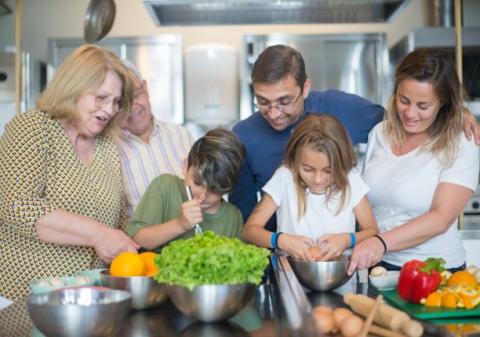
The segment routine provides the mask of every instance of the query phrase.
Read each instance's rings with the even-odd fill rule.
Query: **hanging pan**
[[[84,22],[84,37],[85,41],[89,43],[93,43],[100,40],[107,35],[112,27],[115,18],[116,8],[115,4],[113,0],[90,0],[89,6],[88,6]]]

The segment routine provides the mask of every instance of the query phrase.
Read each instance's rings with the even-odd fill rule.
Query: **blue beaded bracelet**
[[[351,242],[350,248],[353,248],[356,244],[356,237],[354,233],[349,233]]]
[[[271,245],[273,249],[277,249],[278,247],[278,239],[281,233],[282,234],[284,233],[282,232],[273,232],[271,238]]]
[[[278,233],[274,232],[273,232],[271,236],[271,245],[273,249],[276,249],[276,245]]]
[[[278,246],[278,241],[281,234],[283,234],[283,232],[278,232],[275,238],[275,243],[274,241],[275,247],[274,245],[275,249],[276,249],[280,248]]]

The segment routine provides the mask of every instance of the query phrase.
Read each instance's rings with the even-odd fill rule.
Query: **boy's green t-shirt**
[[[129,236],[133,237],[141,228],[166,222],[178,216],[181,211],[181,204],[187,200],[187,196],[185,190],[184,180],[176,176],[169,174],[164,174],[154,179],[142,197],[134,212],[132,217],[127,226],[126,231]],[[214,214],[203,213],[203,222],[200,224],[203,231],[210,230],[217,234],[229,237],[239,237],[243,224],[242,216],[238,208],[232,204],[223,200],[219,210]],[[193,229],[186,232],[176,239],[191,237],[194,233]]]

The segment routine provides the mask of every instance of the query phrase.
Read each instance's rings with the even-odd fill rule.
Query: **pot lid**
[[[116,11],[116,7],[113,0],[91,0],[88,7],[84,22],[84,38],[86,42],[91,43],[95,42],[100,40],[107,35],[113,25],[114,20]]]

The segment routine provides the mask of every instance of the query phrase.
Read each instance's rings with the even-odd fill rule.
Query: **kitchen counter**
[[[156,309],[139,311],[132,311],[124,324],[114,336],[123,337],[171,336],[192,337],[204,336],[213,337],[227,336],[232,337],[240,336],[263,337],[289,337],[314,336],[308,313],[308,306],[327,305],[334,307],[344,306],[341,293],[352,292],[373,295],[367,284],[361,283],[355,278],[335,291],[323,293],[305,291],[299,285],[292,271],[280,271],[275,269],[276,284],[261,285],[257,288],[255,296],[245,308],[230,320],[225,322],[207,324],[193,321],[179,312],[168,300]],[[39,332],[32,326],[25,303],[16,303],[5,309],[0,311],[0,336],[10,337],[41,336]],[[446,327],[424,323],[426,337],[445,336],[454,336],[447,332]]]

